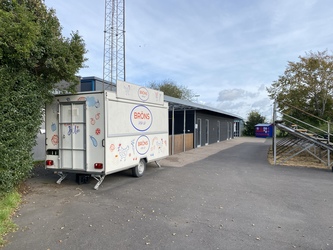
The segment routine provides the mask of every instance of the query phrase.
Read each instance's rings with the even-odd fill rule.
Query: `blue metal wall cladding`
[[[255,136],[258,137],[262,138],[271,137],[273,136],[273,124],[259,124],[255,125]]]

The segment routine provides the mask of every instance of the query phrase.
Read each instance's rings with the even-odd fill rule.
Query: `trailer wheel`
[[[143,176],[144,173],[146,168],[146,161],[144,159],[140,159],[140,160],[137,166],[133,167],[132,170],[132,175],[135,177],[139,177]]]

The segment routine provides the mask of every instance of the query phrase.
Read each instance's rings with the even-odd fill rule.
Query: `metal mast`
[[[125,81],[125,15],[125,0],[105,0],[105,11],[104,34],[104,58],[103,65],[103,82],[110,84],[109,87],[111,90],[111,85],[116,83],[117,80],[121,80]]]

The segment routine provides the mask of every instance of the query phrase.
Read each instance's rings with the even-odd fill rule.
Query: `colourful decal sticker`
[[[98,99],[95,104],[95,107],[98,108],[100,107],[100,103]]]
[[[86,99],[88,107],[92,107],[95,106],[96,102],[95,97],[91,96],[89,97],[86,98]]]
[[[86,101],[86,97],[82,97],[84,96],[80,97],[76,100],[81,101]]]
[[[126,161],[127,155],[128,149],[129,151],[129,146],[128,146],[124,148],[120,145],[122,144],[119,144],[118,149],[118,150],[120,157],[120,161],[124,160],[125,161]]]
[[[161,93],[156,91],[155,94],[155,98],[157,102],[161,101],[162,97],[162,94]]]
[[[90,121],[91,125],[95,125],[95,119],[94,118],[90,118]]]
[[[74,126],[70,125],[64,125],[68,127],[68,130],[67,135],[71,135],[71,134],[75,135],[73,134],[78,134],[80,131],[80,129],[78,125],[72,125]]]
[[[90,138],[94,147],[97,147],[98,145],[98,143],[96,139],[92,136],[90,136]]]
[[[158,149],[158,153],[164,152],[163,151],[163,139],[159,140],[161,141],[156,141],[156,145]]]
[[[101,133],[100,127],[99,129],[98,127],[95,131],[95,134],[98,135]]]
[[[138,97],[143,101],[147,101],[149,98],[149,91],[144,87],[142,87],[138,89]]]
[[[131,140],[132,151],[134,155],[135,153],[135,140],[133,140],[135,139]]]
[[[152,145],[150,149],[152,151],[156,150],[155,149],[156,141],[158,141],[158,137],[155,136],[152,141]]]
[[[51,139],[51,141],[53,145],[57,145],[59,142],[59,140],[58,135],[53,135]]]
[[[58,106],[56,104],[52,104],[51,109],[52,107],[52,112],[54,113],[58,113]]]
[[[130,120],[132,125],[136,130],[141,131],[145,131],[149,129],[152,124],[153,119],[151,111],[145,106],[143,105],[138,105],[133,108],[130,115]]]
[[[115,149],[115,145],[113,144],[111,144],[109,148],[112,153]]]
[[[55,132],[57,128],[57,125],[54,123],[52,123],[51,128],[52,132]]]
[[[130,85],[125,85],[123,86],[124,88],[126,96],[127,95],[129,95],[130,91]]]
[[[150,142],[148,137],[144,135],[143,135],[139,137],[136,142],[136,151],[141,155],[143,155],[147,153],[150,147]]]
[[[95,119],[98,120],[100,119],[100,113],[98,113],[95,115]]]

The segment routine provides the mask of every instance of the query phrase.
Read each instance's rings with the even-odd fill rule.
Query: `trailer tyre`
[[[138,165],[133,168],[132,169],[132,175],[135,177],[139,177],[143,176],[144,173],[146,168],[146,161],[144,159],[140,159],[139,163],[138,164]]]

